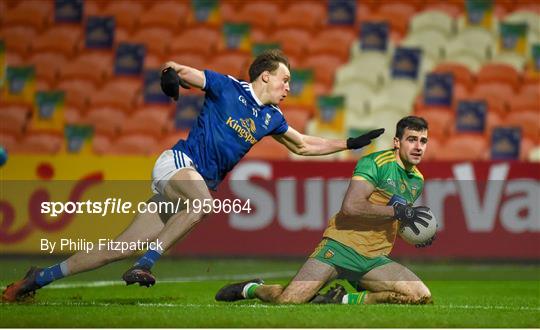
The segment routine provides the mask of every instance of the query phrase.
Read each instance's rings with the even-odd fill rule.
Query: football
[[[437,221],[434,215],[431,210],[427,211],[431,216],[431,219],[423,218],[428,224],[427,227],[421,224],[417,223],[416,225],[419,230],[419,234],[415,234],[413,230],[408,226],[404,226],[400,224],[398,232],[400,237],[408,243],[413,245],[425,243],[435,235],[437,227]]]

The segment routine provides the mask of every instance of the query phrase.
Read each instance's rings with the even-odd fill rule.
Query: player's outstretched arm
[[[284,134],[275,136],[274,137],[277,141],[284,145],[291,151],[296,154],[306,156],[314,156],[330,154],[348,149],[356,149],[361,148],[371,143],[371,140],[376,138],[384,132],[384,129],[379,129],[371,131],[363,135],[354,138],[350,138],[346,140],[342,139],[330,139],[301,134],[291,127]]]
[[[176,72],[181,82],[184,82],[191,86],[202,89],[205,84],[205,76],[203,71],[187,66],[179,64],[173,61],[167,61],[162,68],[162,72],[163,71],[170,67]],[[187,87],[181,86],[185,88]]]
[[[394,220],[394,211],[392,206],[376,205],[369,201],[369,196],[374,192],[375,188],[369,181],[365,180],[358,176],[354,176],[351,180],[343,201],[341,208],[336,217],[336,221],[348,219],[357,219],[360,221],[366,221],[380,224],[381,223]]]

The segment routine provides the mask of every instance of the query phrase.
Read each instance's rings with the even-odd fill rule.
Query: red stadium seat
[[[275,19],[280,16],[280,5],[276,2],[247,2],[243,5],[242,9],[238,12],[235,18],[237,22],[248,22],[251,26],[260,28],[268,31],[273,27]]]
[[[64,80],[69,79],[79,79],[92,81],[95,86],[101,86],[112,73],[112,53],[108,52],[101,52],[99,53],[88,53],[82,54],[72,61],[60,68],[60,79]]]
[[[155,54],[162,57],[168,53],[168,47],[171,42],[171,40],[174,36],[173,32],[165,28],[161,27],[150,27],[141,29],[135,32],[131,36],[127,37],[130,42],[141,43],[145,45],[147,53]]]
[[[450,1],[440,0],[438,1],[432,0],[425,2],[424,10],[438,10],[442,11],[455,18],[459,16],[464,13],[464,1]]]
[[[520,75],[511,65],[491,63],[483,66],[477,74],[477,84],[487,84],[496,83],[507,84],[515,90],[517,90],[520,83]]]
[[[117,1],[108,2],[104,9],[103,7],[102,13],[103,15],[114,16],[115,20],[115,27],[118,28],[119,27],[124,28],[129,31],[132,31],[136,28],[137,18],[141,16],[145,9],[143,5],[139,2],[134,1],[130,0],[115,0]]]
[[[281,28],[276,31],[270,38],[270,40],[280,43],[281,48],[286,55],[298,58],[304,58],[306,51],[306,40],[312,40],[314,34],[309,30],[304,28],[293,27],[289,28]]]
[[[503,104],[505,112],[509,102],[516,94],[513,89],[508,84],[490,83],[485,83],[483,84],[477,85],[473,91],[469,96],[473,99],[484,99],[488,104],[490,109],[500,109]]]
[[[436,135],[432,135],[432,130],[430,126],[428,136],[428,142],[426,150],[424,155],[423,158],[424,161],[429,160],[436,160],[437,154],[439,151],[441,147],[441,143],[439,139]],[[427,123],[430,125],[431,127],[431,123]]]
[[[474,84],[474,76],[472,72],[465,66],[459,63],[445,62],[447,63],[442,63],[437,65],[437,67],[432,71],[440,73],[445,72],[450,72],[453,74],[455,83],[463,84],[469,91]]]
[[[9,154],[14,147],[15,149],[17,142],[17,137],[16,135],[7,133],[2,130],[0,133],[0,146],[2,146],[8,153]]]
[[[49,25],[52,15],[51,16],[52,11],[44,9],[43,5],[49,3],[45,1],[36,1],[35,5],[27,6],[28,5],[21,6],[17,6],[13,8],[8,8],[3,16],[2,23],[2,28],[15,25],[22,25],[31,27],[37,31],[42,31],[45,27]]]
[[[535,148],[535,143],[532,139],[526,138],[522,138],[520,145],[520,152],[519,159],[523,161],[527,161],[529,157],[531,150]]]
[[[186,23],[189,11],[189,2],[167,1],[160,1],[155,3],[147,10],[143,11],[139,19],[138,25],[138,29],[145,29],[151,27],[160,27],[168,29],[175,34],[180,32],[181,27]]]
[[[65,25],[60,26],[54,26],[48,29],[34,40],[32,44],[32,53],[43,52],[59,52],[64,54],[68,59],[74,56],[78,50],[80,43],[82,43],[82,35],[80,26]]]
[[[437,108],[427,108],[427,107],[420,111],[416,111],[416,115],[423,118],[428,122],[429,126],[429,136],[435,136],[438,140],[443,141],[447,138],[455,122],[455,116],[453,110],[445,110]]]
[[[131,134],[127,135],[123,135],[116,139],[104,153],[110,154],[121,155],[150,155],[155,149],[157,142],[155,138],[151,136],[147,135],[139,134]]]
[[[513,126],[518,126],[522,128],[522,136],[532,139],[534,141],[538,141],[540,137],[540,111],[536,110],[537,111],[527,111],[511,113],[504,120],[505,124]]]
[[[108,82],[91,96],[90,103],[91,107],[106,106],[112,106],[121,109],[127,113],[133,112],[136,107],[142,100],[142,96],[141,91],[142,87],[142,83],[140,79],[117,78]]]
[[[300,2],[294,2],[284,11],[280,13],[280,15],[275,18],[276,28],[294,27],[307,29],[314,32],[326,22],[326,3],[319,1],[304,1]]]
[[[221,33],[217,28],[209,26],[198,26],[196,27],[188,28],[184,29],[183,33],[172,38],[172,40],[166,40],[170,47],[170,52],[172,55],[184,52],[198,53],[205,57],[215,53],[219,46],[223,38]]]
[[[6,104],[2,104],[0,107],[0,131],[5,134],[10,134],[18,137],[18,136],[22,135],[26,127],[31,114],[31,110],[29,106],[12,104],[13,105]]]
[[[248,62],[250,58],[248,54],[240,52],[223,52],[225,53],[218,54],[214,56],[208,65],[210,69],[223,74],[228,74],[238,79],[242,79],[247,80],[247,72]]]
[[[159,139],[153,152],[155,154],[159,154],[165,150],[172,148],[178,141],[182,139],[183,140],[187,139],[189,132],[188,130],[179,130],[177,131],[168,133],[168,135],[161,139]]]
[[[288,159],[288,155],[289,153],[287,148],[276,141],[270,137],[266,137],[252,147],[252,149],[246,154],[245,159],[254,159],[277,160],[284,160]]]
[[[99,155],[101,155],[107,152],[111,147],[112,141],[111,143],[111,138],[109,135],[103,134],[97,134],[95,132],[92,141],[92,148],[93,152]]]
[[[202,70],[208,67],[208,63],[207,59],[199,54],[195,53],[186,52],[182,52],[177,54],[176,53],[170,54],[170,56],[164,59],[167,61],[171,60],[178,63]],[[165,62],[161,63],[164,64]]]
[[[307,125],[310,115],[309,113],[303,110],[298,110],[290,107],[283,113],[286,119],[289,126],[301,133],[305,133]]]
[[[145,108],[142,108],[134,113],[128,118],[125,121],[122,127],[122,134],[130,134],[139,133],[153,136],[159,139],[164,134],[165,134],[170,127],[168,124],[170,120],[170,113],[163,111],[153,110]]]
[[[31,26],[25,25],[16,25],[12,26],[3,26],[0,30],[0,39],[4,41],[5,46],[7,53],[15,53],[20,54],[23,58],[30,52],[31,48],[32,41],[37,37],[37,33],[35,28]]]
[[[44,52],[35,54],[28,59],[28,62],[34,65],[36,70],[36,77],[45,79],[51,82],[56,82],[57,78],[58,80],[60,70],[64,68],[67,64],[67,60],[65,56],[61,53]]]
[[[302,67],[310,68],[314,70],[315,79],[315,83],[323,84],[322,85],[325,89],[325,91],[329,91],[334,82],[335,73],[339,67],[343,64],[343,60],[335,55],[320,54],[307,57],[302,63]]]
[[[66,92],[65,97],[65,102],[67,106],[71,106],[85,110],[89,106],[90,101],[97,89],[93,82],[88,80],[80,79],[72,79],[68,80],[63,80],[58,83],[57,88]]]
[[[61,149],[64,140],[62,135],[58,134],[48,133],[34,133],[28,132],[21,140],[21,141],[12,147],[12,153],[17,154],[48,154],[50,155],[58,153]]]

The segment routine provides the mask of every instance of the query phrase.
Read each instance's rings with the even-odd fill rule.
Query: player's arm
[[[205,76],[203,71],[188,66],[182,65],[172,61],[168,61],[162,68],[164,70],[170,67],[176,72],[181,81],[187,83],[188,85],[202,89],[205,85]]]
[[[291,151],[296,154],[306,156],[314,156],[330,154],[348,149],[356,149],[361,148],[372,142],[370,141],[383,133],[385,129],[374,130],[355,138],[343,139],[330,139],[302,134],[290,126],[284,134],[273,136],[276,140],[287,147]]]
[[[374,192],[375,188],[372,183],[359,176],[354,176],[350,182],[348,189],[346,193],[340,210],[336,216],[339,219],[348,219],[352,218],[361,221],[371,222],[380,224],[394,220],[394,208],[391,206],[373,204],[369,200],[370,195]]]

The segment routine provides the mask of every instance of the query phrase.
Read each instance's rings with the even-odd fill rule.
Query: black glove
[[[367,133],[357,137],[353,138],[348,138],[346,142],[347,148],[348,149],[358,149],[370,144],[372,139],[374,139],[378,137],[382,134],[383,134],[385,130],[384,128],[380,128],[380,129],[373,130]]]
[[[167,96],[171,97],[176,101],[179,97],[179,87],[181,86],[186,89],[190,89],[190,86],[179,77],[176,71],[173,68],[169,67],[162,71],[161,78],[161,89]]]
[[[417,248],[422,248],[426,247],[431,246],[433,242],[436,238],[436,233],[434,236],[427,241],[423,243],[417,244],[414,246]]]
[[[398,204],[394,205],[394,218],[401,222],[402,226],[407,226],[411,228],[415,234],[419,234],[420,232],[416,225],[417,223],[427,227],[428,223],[422,218],[428,219],[432,219],[432,217],[427,211],[431,210],[425,206],[421,206],[413,207],[408,205]]]

